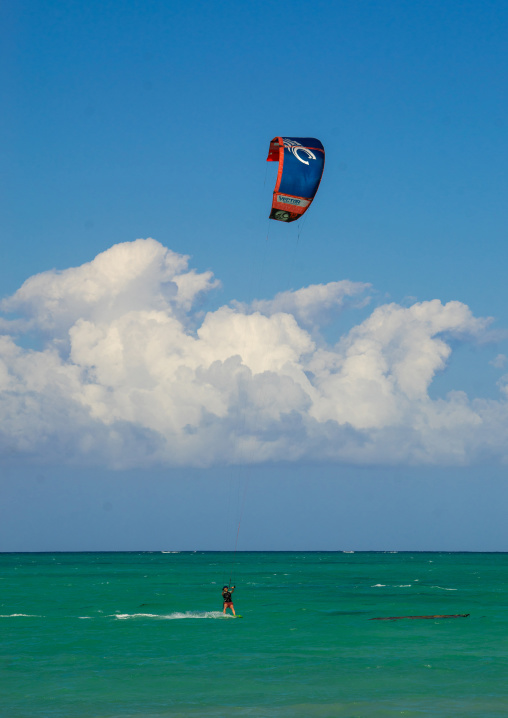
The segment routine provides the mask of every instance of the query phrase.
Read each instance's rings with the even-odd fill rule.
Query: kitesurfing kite
[[[279,161],[277,179],[274,191],[270,219],[288,222],[296,221],[306,212],[313,200],[320,183],[324,167],[324,148],[321,142],[314,138],[299,138],[275,137],[270,144],[267,162]]]

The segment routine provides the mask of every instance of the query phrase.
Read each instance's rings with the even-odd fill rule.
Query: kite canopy
[[[324,148],[321,142],[314,138],[291,138],[275,137],[270,144],[267,161],[279,161],[277,180],[274,191],[270,219],[288,222],[294,221],[303,215],[312,202],[319,186],[324,168]]]

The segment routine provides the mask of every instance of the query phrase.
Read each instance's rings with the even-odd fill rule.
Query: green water
[[[114,718],[180,716],[187,718],[231,716],[265,718],[376,718],[398,716],[443,718],[452,716],[507,717],[508,711],[508,554],[392,553],[247,553],[236,554],[198,553],[168,553],[1,554],[0,607],[0,716],[10,717]],[[236,583],[235,606],[243,620],[222,617],[221,589],[232,573]],[[373,617],[470,613],[468,618],[420,620],[370,621]]]

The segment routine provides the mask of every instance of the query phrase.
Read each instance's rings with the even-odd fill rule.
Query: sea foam
[[[233,616],[229,614],[225,614],[220,611],[206,611],[204,612],[192,611],[190,612],[176,612],[168,614],[154,614],[146,613],[124,614],[114,614],[114,617],[121,620],[141,618],[150,618],[160,620],[196,619],[222,619],[233,618]]]

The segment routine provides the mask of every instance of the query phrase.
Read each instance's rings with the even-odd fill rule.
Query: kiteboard
[[[412,619],[437,619],[450,618],[469,617],[470,614],[454,614],[452,615],[433,615],[411,616],[383,617],[379,617],[368,619],[371,620],[389,620]]]

